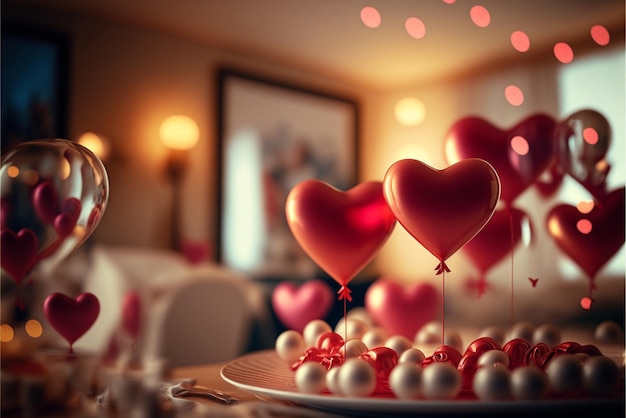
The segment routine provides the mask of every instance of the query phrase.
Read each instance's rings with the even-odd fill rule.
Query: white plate
[[[325,410],[354,414],[376,416],[394,414],[473,414],[496,413],[560,412],[603,411],[603,416],[614,411],[623,415],[624,411],[624,399],[612,399],[608,400],[592,399],[544,400],[528,402],[510,400],[504,401],[456,400],[449,401],[427,400],[403,400],[387,397],[369,397],[365,398],[347,397],[329,394],[312,395],[299,392],[294,381],[294,373],[276,354],[274,350],[267,350],[246,355],[231,362],[222,368],[221,375],[225,381],[241,389],[258,395]]]

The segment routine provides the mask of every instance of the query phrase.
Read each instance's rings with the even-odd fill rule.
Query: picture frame
[[[70,43],[69,36],[62,32],[27,26],[12,24],[2,24],[1,73],[1,142],[2,152],[11,147],[25,141],[38,139],[53,138],[67,139],[68,132],[69,72]]]
[[[356,184],[358,177],[357,151],[359,132],[359,108],[357,102],[350,98],[263,77],[230,68],[220,68],[217,73],[217,143],[218,213],[216,256],[218,262],[257,278],[310,278],[321,271],[303,251],[293,237],[287,224],[285,213],[286,197],[293,186],[306,179],[319,179],[344,192]]]

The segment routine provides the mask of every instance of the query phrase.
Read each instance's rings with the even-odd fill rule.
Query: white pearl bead
[[[321,393],[326,386],[326,377],[327,369],[319,363],[312,361],[308,361],[299,366],[295,373],[295,383],[300,392],[314,394]]]
[[[422,375],[422,392],[425,397],[431,399],[438,399],[442,400],[455,398],[459,393],[461,389],[462,381],[461,375],[457,368],[448,363],[440,362],[436,362],[424,367]]]
[[[415,399],[420,395],[422,383],[422,367],[414,363],[407,362],[400,364],[393,368],[389,376],[389,385],[396,396],[401,399]]]
[[[543,398],[546,396],[548,389],[548,383],[547,378],[543,371],[535,366],[529,366],[525,367],[519,367],[512,371],[510,379],[511,385],[511,391],[514,398],[522,400],[534,400]]]
[[[347,314],[348,319],[352,319],[353,318],[358,319],[364,322],[371,328],[373,325],[372,320],[368,313],[366,309],[362,307],[357,307],[348,311]]]
[[[545,343],[551,348],[555,347],[557,345],[561,342],[561,332],[559,328],[551,324],[542,324],[534,330],[532,344]]]
[[[514,324],[511,329],[509,336],[509,340],[520,338],[525,340],[532,343],[532,338],[535,326],[529,322],[522,321]]]
[[[440,322],[436,321],[431,321],[422,326],[415,335],[414,340],[415,344],[441,344],[442,326]]]
[[[337,394],[341,394],[341,390],[339,384],[338,378],[340,367],[334,367],[327,371],[326,376],[326,386],[331,393]]]
[[[370,364],[363,360],[358,358],[353,358],[347,360],[340,368],[338,378],[340,391],[346,396],[364,397],[370,395],[376,389],[376,383],[375,370]]]
[[[502,365],[508,368],[509,364],[509,358],[505,352],[500,350],[488,350],[480,355],[476,364],[480,367],[492,367],[498,364]]]
[[[281,333],[277,338],[275,344],[275,349],[279,357],[286,362],[293,363],[298,360],[300,356],[302,356],[305,350],[305,344],[301,334],[294,330],[288,330]]]
[[[613,321],[604,321],[597,326],[594,334],[595,338],[598,342],[603,343],[624,344],[624,332],[619,324]]]
[[[303,332],[304,341],[307,348],[314,347],[317,345],[317,341],[319,336],[327,332],[331,332],[332,328],[325,321],[317,319],[310,322],[304,327]]]
[[[602,356],[592,356],[583,363],[583,375],[585,388],[591,393],[597,396],[610,396],[614,394],[617,385],[618,377],[618,368],[616,363],[609,358]]]
[[[508,399],[511,393],[510,388],[509,372],[507,368],[503,367],[481,367],[476,372],[473,378],[472,387],[475,394],[481,399],[490,401]]]
[[[361,339],[365,333],[369,330],[369,325],[364,321],[360,319],[356,318],[349,318],[346,320],[340,319],[335,327],[334,332],[342,336],[345,340],[356,339]],[[346,334],[346,322],[347,324],[347,337]]]
[[[421,364],[425,358],[425,354],[419,349],[415,348],[409,348],[402,353],[399,358],[398,363],[408,363]]]
[[[405,351],[413,347],[411,340],[401,335],[395,335],[388,338],[385,342],[384,346],[390,348],[395,351],[398,356],[402,354]]]
[[[357,357],[368,351],[367,346],[360,340],[356,339],[352,339],[347,342],[344,347],[340,349],[340,353],[344,354],[344,348],[346,352],[346,358],[350,358]]]
[[[386,330],[380,327],[375,327],[369,329],[361,338],[362,342],[370,349],[383,346],[385,341],[388,339],[388,334]]]
[[[583,386],[583,378],[582,365],[579,359],[575,356],[566,354],[562,354],[552,359],[548,364],[546,368],[546,373],[548,377],[549,386],[556,392],[562,394],[571,393],[580,390]]]
[[[506,337],[506,332],[503,328],[495,326],[485,327],[479,334],[479,337],[483,337],[483,336],[492,338],[498,342],[499,344],[503,344]]]
[[[445,332],[444,340],[444,344],[453,347],[462,352],[464,347],[463,346],[462,338],[460,336],[457,332],[453,331],[448,331],[450,332]]]

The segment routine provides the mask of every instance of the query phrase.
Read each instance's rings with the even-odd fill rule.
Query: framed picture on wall
[[[3,152],[9,147],[28,140],[50,138],[67,138],[68,95],[69,39],[65,34],[35,28],[3,24],[2,29],[1,68],[1,139]]]
[[[309,278],[320,270],[301,249],[289,230],[285,215],[285,201],[290,190],[301,181],[314,178],[324,181],[341,190],[347,190],[357,183],[358,106],[354,100],[304,88],[230,69],[221,69],[218,73],[218,185],[219,195],[217,260],[237,270],[248,272],[254,277]]]

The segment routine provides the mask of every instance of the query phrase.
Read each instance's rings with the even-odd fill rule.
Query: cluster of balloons
[[[521,239],[522,224],[530,221],[525,213],[513,205],[518,196],[530,186],[535,186],[542,196],[549,197],[558,191],[565,175],[569,176],[582,185],[594,199],[595,203],[589,211],[582,211],[568,204],[558,205],[551,209],[546,220],[547,231],[561,250],[573,260],[587,274],[593,289],[595,275],[611,259],[624,243],[624,187],[608,192],[606,180],[611,166],[605,159],[611,140],[610,125],[604,116],[595,110],[586,109],[574,113],[562,121],[558,121],[544,114],[533,114],[509,129],[503,131],[482,118],[474,117],[464,118],[453,125],[447,134],[445,147],[447,159],[451,163],[468,158],[481,158],[491,163],[499,174],[502,190],[501,198],[504,208],[496,212],[491,220],[475,238],[464,247],[464,251],[470,258],[484,277],[487,271],[514,249]],[[543,179],[547,173],[548,181]]]
[[[0,199],[0,224],[1,268],[19,285],[35,266],[44,261],[58,263],[87,239],[98,225],[105,210],[109,191],[107,173],[101,161],[87,148],[67,140],[54,139],[23,142],[3,155],[0,173],[1,194]]]
[[[444,262],[476,235],[492,216],[500,195],[500,182],[494,168],[483,159],[469,158],[458,162],[442,170],[435,169],[417,160],[407,159],[398,161],[389,168],[382,182],[378,181],[363,182],[345,193],[319,180],[305,180],[292,189],[286,200],[286,217],[292,233],[305,252],[341,286],[338,292],[340,300],[351,300],[348,284],[355,276],[376,254],[392,232],[397,221],[440,262],[436,269],[438,275],[450,271]]]

